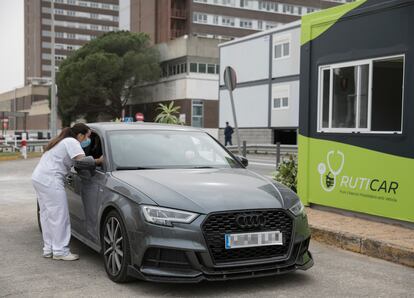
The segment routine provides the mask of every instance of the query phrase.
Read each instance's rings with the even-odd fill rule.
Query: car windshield
[[[238,163],[210,136],[203,132],[174,131],[136,130],[131,130],[127,131],[115,131],[109,133],[109,143],[111,148],[112,158],[117,170],[149,169],[170,168],[221,168],[240,167]]]

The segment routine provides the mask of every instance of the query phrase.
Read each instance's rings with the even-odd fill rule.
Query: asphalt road
[[[247,158],[249,162],[249,164],[247,168],[260,174],[265,176],[272,177],[272,173],[276,171],[276,157],[273,155],[248,155]]]
[[[145,297],[350,297],[413,297],[414,289],[414,269],[406,267],[312,242],[311,247],[315,260],[315,266],[307,272],[298,272],[286,275],[258,279],[224,282],[204,282],[200,284],[159,284],[137,281],[126,284],[115,284],[107,278],[100,256],[90,249],[76,240],[72,240],[71,247],[74,252],[80,253],[81,259],[75,262],[55,261],[41,258],[41,236],[37,229],[35,196],[30,183],[30,174],[37,160],[0,162],[0,297],[130,297],[134,296]]]

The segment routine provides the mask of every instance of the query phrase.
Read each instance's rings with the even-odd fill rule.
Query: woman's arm
[[[102,165],[102,164],[104,160],[103,154],[102,156],[97,159],[94,159],[97,166]],[[85,154],[80,154],[76,156],[75,155],[74,160],[80,161],[78,160],[81,160],[86,157]]]

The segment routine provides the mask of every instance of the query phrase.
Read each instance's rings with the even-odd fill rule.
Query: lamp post
[[[55,74],[56,76],[55,69],[55,37],[54,14],[54,0],[51,0],[51,113],[50,117],[51,135],[52,138],[56,136],[57,134],[57,108],[56,89]]]

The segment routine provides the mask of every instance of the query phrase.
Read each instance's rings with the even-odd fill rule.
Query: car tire
[[[40,210],[39,203],[37,203],[37,218],[38,226],[40,233],[42,233],[42,229],[40,217]]]
[[[102,256],[103,258],[105,269],[109,278],[113,281],[119,283],[129,282],[131,279],[127,274],[127,269],[131,262],[129,241],[126,229],[122,219],[118,212],[113,210],[108,213],[102,226],[101,233]]]

